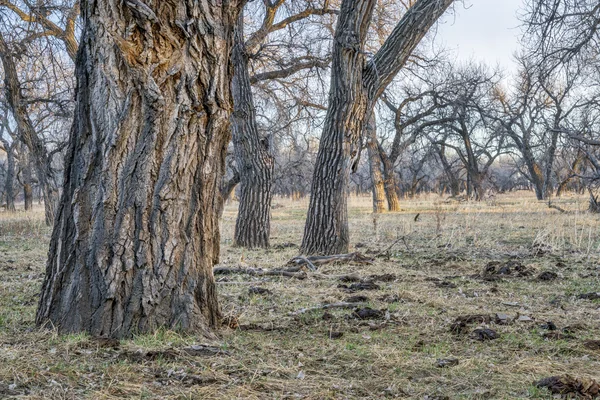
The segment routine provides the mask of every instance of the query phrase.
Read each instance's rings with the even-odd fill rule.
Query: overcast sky
[[[485,62],[491,66],[499,65],[509,73],[515,71],[515,65],[512,59],[513,53],[519,49],[519,39],[522,25],[517,16],[523,7],[523,0],[465,0],[464,5],[457,3],[455,7],[456,12],[454,16],[446,18],[438,28],[436,42],[455,53],[458,61],[466,61],[470,59]]]

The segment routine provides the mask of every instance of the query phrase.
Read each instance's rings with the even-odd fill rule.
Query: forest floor
[[[32,215],[0,213],[0,398],[63,399],[200,399],[223,398],[262,399],[268,398],[331,399],[388,398],[432,399],[552,399],[551,392],[533,383],[546,377],[568,375],[581,380],[584,392],[591,378],[600,381],[600,300],[592,294],[600,292],[600,216],[586,213],[586,197],[564,197],[554,202],[568,212],[562,213],[536,201],[528,192],[499,195],[493,202],[459,203],[434,196],[403,201],[403,212],[372,216],[369,197],[350,199],[351,250],[376,258],[371,265],[348,263],[323,266],[303,279],[234,274],[217,276],[222,311],[232,327],[223,326],[218,342],[165,330],[119,342],[97,340],[84,335],[62,335],[34,328],[34,316],[43,275],[49,235],[39,211]],[[228,204],[223,218],[221,267],[280,268],[298,253],[307,202],[275,199],[272,226],[272,249],[248,251],[231,246],[237,203]],[[293,315],[300,309],[350,300],[361,304],[357,308],[310,311]],[[357,275],[361,282],[340,282],[342,275]]]

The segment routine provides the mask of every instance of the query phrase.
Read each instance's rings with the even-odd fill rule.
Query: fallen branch
[[[308,312],[327,309],[342,308],[354,308],[359,306],[364,303],[352,302],[354,303],[343,302],[334,303],[326,304],[319,306],[311,307],[307,308],[303,308],[293,312],[287,314],[291,316],[300,315]]]
[[[254,276],[281,276],[300,279],[305,279],[307,276],[304,271],[293,272],[284,270],[265,270],[258,268],[230,267],[216,267],[212,270],[214,275],[237,274],[246,274]]]
[[[315,272],[318,266],[339,262],[347,262],[345,263],[353,262],[363,264],[373,264],[373,259],[365,256],[355,251],[354,253],[342,254],[327,256],[298,256],[291,259],[287,264],[299,266],[305,265]]]
[[[555,209],[562,213],[566,213],[567,211],[564,209],[554,204],[552,204],[549,200],[548,205],[548,207],[552,209]]]

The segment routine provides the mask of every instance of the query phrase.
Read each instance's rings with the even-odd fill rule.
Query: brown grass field
[[[600,340],[600,301],[578,296],[600,291],[600,216],[587,213],[587,198],[574,196],[557,199],[555,203],[569,212],[562,213],[534,200],[530,192],[499,195],[494,201],[477,203],[448,202],[436,196],[403,201],[403,212],[373,216],[369,197],[350,199],[351,250],[377,257],[371,265],[351,264],[326,265],[302,279],[234,274],[217,276],[222,311],[235,328],[223,326],[217,342],[165,330],[116,343],[94,339],[83,334],[63,336],[34,327],[34,316],[43,275],[49,234],[40,213],[0,214],[0,398],[55,399],[358,399],[367,398],[454,399],[553,399],[551,392],[535,386],[533,382],[549,376],[568,374],[576,378],[600,380],[600,346],[594,348],[592,340]],[[307,201],[274,200],[271,250],[247,250],[231,247],[237,203],[228,204],[222,222],[221,266],[271,269],[284,266],[299,250]],[[381,311],[372,319],[355,318],[352,309],[319,310],[296,315],[289,314],[303,308],[343,301],[350,296],[366,296],[362,305]],[[340,286],[339,276],[349,274],[373,280],[372,275],[394,274],[387,279],[375,278],[378,287],[353,293]],[[480,341],[474,330],[489,328],[497,332],[498,339]],[[191,345],[217,345],[218,353],[189,352]],[[462,326],[452,325],[457,318],[472,314],[483,315]],[[457,359],[459,364],[442,368],[437,365],[439,359]],[[251,286],[269,289],[266,294],[249,294]],[[552,321],[557,330],[548,330],[547,321]]]

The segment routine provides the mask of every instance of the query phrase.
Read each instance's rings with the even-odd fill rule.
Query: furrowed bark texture
[[[353,149],[357,149],[366,114],[370,114],[378,98],[406,62],[429,29],[445,11],[454,0],[419,0],[408,10],[374,57],[366,64],[364,58],[364,46],[365,36],[372,14],[373,2],[368,0],[344,0],[342,4],[334,38],[329,103],[313,176],[311,195],[301,251],[306,254],[336,254],[348,252],[349,238],[347,212],[347,186]]]
[[[226,1],[191,1],[88,0],[81,3],[83,34],[76,64],[77,104],[66,161],[64,189],[52,235],[46,273],[36,317],[38,326],[50,323],[62,332],[84,331],[99,336],[124,337],[162,327],[208,334],[218,321],[219,311],[212,268],[219,256],[218,191],[223,172],[231,109],[229,57],[233,39],[233,27],[240,5]]]
[[[234,45],[232,53],[232,60],[234,67],[234,74],[232,82],[232,94],[234,102],[234,112],[232,118],[232,128],[235,158],[240,177],[239,198],[239,206],[234,238],[234,245],[252,248],[268,248],[269,244],[274,158],[270,150],[267,138],[261,138],[258,130],[255,110],[248,67],[248,59],[244,42],[243,31],[243,17],[241,14],[236,23]]]
[[[397,181],[395,174],[394,167],[392,160],[387,156],[383,148],[379,147],[379,154],[382,161],[383,167],[384,187],[387,200],[388,204],[388,210],[392,212],[397,212],[401,211],[400,203],[397,190],[398,186]]]
[[[373,114],[365,126],[367,141],[367,147],[370,171],[370,175],[372,183],[373,205],[373,213],[381,213],[385,212],[386,194],[385,192],[384,181],[381,170],[381,161],[378,150],[376,130],[376,120]]]
[[[346,191],[350,168],[351,146],[357,142],[362,128],[367,106],[367,96],[363,87],[362,72],[364,64],[364,44],[375,1],[371,0],[343,0],[334,38],[329,103],[313,176],[311,195],[301,251],[305,254],[339,254],[348,252],[349,240],[347,213],[347,195]]]
[[[0,34],[0,56],[4,71],[5,93],[7,101],[17,125],[19,134],[21,139],[27,146],[32,156],[43,198],[45,207],[45,219],[46,225],[52,225],[55,218],[55,213],[58,200],[58,190],[53,170],[51,166],[52,160],[48,153],[43,140],[39,137],[29,116],[27,108],[27,102],[22,93],[21,87],[13,57],[1,33]]]
[[[0,138],[6,151],[7,162],[6,167],[5,186],[6,206],[6,210],[10,212],[16,211],[14,199],[15,197],[14,188],[15,168],[14,143],[12,145]]]
[[[24,201],[24,208],[27,212],[33,209],[33,184],[32,171],[29,153],[23,144],[21,149],[20,154],[19,164],[21,172],[23,189]]]

